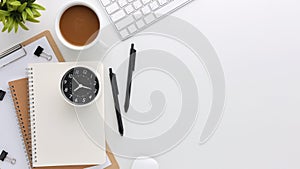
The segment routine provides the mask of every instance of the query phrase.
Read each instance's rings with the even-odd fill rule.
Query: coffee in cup
[[[100,23],[99,16],[96,11],[92,6],[85,2],[73,2],[66,5],[61,11],[57,18],[56,25],[56,31],[59,38],[64,45],[72,49],[79,50],[85,49],[95,44],[99,37]]]

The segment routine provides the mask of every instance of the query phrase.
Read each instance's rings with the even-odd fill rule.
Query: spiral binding
[[[30,137],[28,138],[30,138],[27,143],[29,146],[29,151],[28,149],[29,153],[29,157],[31,165],[32,165],[32,148],[31,139],[32,141],[31,136],[31,132],[32,134],[31,129],[31,123],[30,116],[31,118],[30,113],[30,107],[29,96],[30,98],[29,90],[29,86],[27,82],[27,91],[28,95],[27,100],[28,105],[27,106],[29,107],[29,111],[28,114],[29,112],[28,120],[29,124],[28,122],[28,134]]]
[[[18,102],[15,91],[14,86],[10,86],[9,89],[10,89],[14,104],[14,105],[16,109],[15,117],[19,127],[18,128],[19,135],[21,139],[22,145],[26,160],[28,168],[29,169],[31,169],[30,160],[29,156],[27,154],[25,142],[24,137],[23,139],[22,129],[24,125],[24,122],[20,119],[22,118],[22,114],[16,113],[19,112],[20,112],[20,108],[18,104]]]
[[[37,154],[36,141],[36,137],[35,132],[36,134],[35,121],[36,121],[35,116],[36,116],[35,114],[34,97],[33,79],[33,68],[27,68],[28,81],[29,99],[29,104],[30,122],[30,126],[29,126],[31,133],[30,133],[32,137],[31,136],[32,146],[32,151],[31,158],[33,163],[36,163],[37,161]]]

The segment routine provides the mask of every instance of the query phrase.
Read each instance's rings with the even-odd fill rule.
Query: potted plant
[[[40,10],[45,10],[45,8],[39,4],[35,3],[35,0],[1,0],[0,5],[0,22],[4,23],[3,24],[3,27],[2,32],[6,32],[4,31],[11,32],[14,28],[15,34],[18,30],[19,26],[25,30],[28,30],[28,27],[25,25],[26,21],[37,23],[39,22],[36,18],[40,17],[41,15],[39,11]]]

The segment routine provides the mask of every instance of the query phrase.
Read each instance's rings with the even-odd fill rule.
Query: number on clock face
[[[100,86],[99,81],[97,77],[94,73],[94,72],[84,67],[75,67],[66,72],[61,81],[61,90],[66,99],[67,99],[76,105],[84,105],[89,103],[95,99],[95,98],[98,94]]]

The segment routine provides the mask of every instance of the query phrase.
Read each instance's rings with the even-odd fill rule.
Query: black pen
[[[134,44],[131,44],[130,54],[129,63],[128,71],[127,82],[126,92],[124,108],[126,113],[128,111],[130,102],[131,89],[132,81],[132,74],[135,68],[136,52],[136,50],[134,48]]]
[[[116,114],[118,125],[118,129],[121,136],[123,136],[124,132],[123,124],[122,119],[119,103],[118,96],[119,93],[118,88],[116,77],[117,76],[113,73],[112,68],[109,68],[109,74],[111,83],[112,91],[113,95],[114,103]]]

